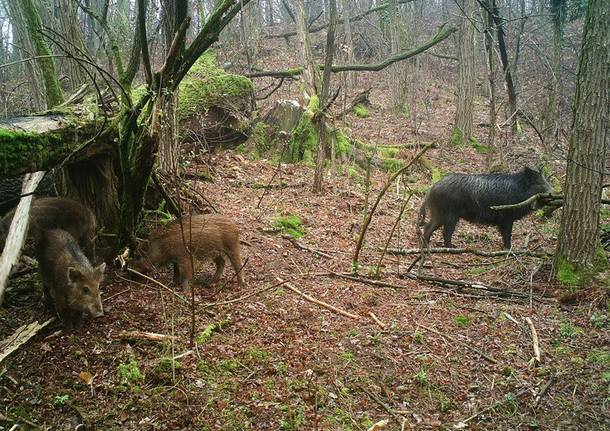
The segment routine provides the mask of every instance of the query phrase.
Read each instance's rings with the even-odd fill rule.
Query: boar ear
[[[71,283],[75,283],[78,281],[82,279],[82,274],[79,270],[72,267],[68,267],[67,272],[68,279]]]
[[[100,279],[102,278],[106,268],[106,263],[104,262],[101,264],[94,270],[96,274]]]

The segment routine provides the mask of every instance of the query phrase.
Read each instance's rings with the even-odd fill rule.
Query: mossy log
[[[12,118],[0,121],[0,178],[11,177],[41,170],[48,170],[59,164],[67,157],[71,155],[71,161],[89,159],[96,155],[107,153],[110,149],[110,145],[84,145],[96,135],[99,125],[92,121],[78,119],[74,113],[51,113],[42,115]]]

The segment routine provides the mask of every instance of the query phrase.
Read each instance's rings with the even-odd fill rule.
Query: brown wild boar
[[[37,251],[38,251],[39,271],[42,279],[44,298],[46,305],[54,307],[66,329],[79,328],[82,324],[83,313],[94,317],[99,317],[103,315],[103,308],[100,294],[99,285],[102,280],[106,264],[93,268],[70,233],[60,229],[53,229],[42,232]]]
[[[172,263],[174,270],[174,283],[186,290],[193,277],[193,270],[187,246],[191,251],[194,258],[202,259],[206,258],[213,259],[216,265],[216,270],[211,282],[216,284],[224,271],[225,261],[223,255],[228,257],[237,275],[238,282],[241,287],[245,286],[240,255],[239,231],[235,223],[223,215],[194,215],[182,219],[182,230],[180,221],[175,221],[153,233],[139,250],[140,258],[130,263],[130,267],[142,273],[150,272],[155,267],[162,267]]]
[[[29,243],[38,243],[44,231],[52,229],[62,229],[71,234],[89,258],[94,258],[94,243],[96,231],[96,218],[91,210],[79,202],[68,198],[50,197],[36,198],[31,204],[28,234]],[[3,229],[0,229],[0,246],[3,247],[15,210],[14,208],[2,219]],[[25,249],[31,253],[34,248],[30,246]]]

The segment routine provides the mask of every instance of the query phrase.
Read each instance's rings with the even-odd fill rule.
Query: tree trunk
[[[160,132],[158,135],[159,143],[158,164],[161,171],[172,176],[177,175],[179,171],[179,162],[180,150],[178,136],[177,110],[178,106],[178,92],[166,94],[159,94],[155,103],[155,109],[164,114],[158,117]],[[179,0],[162,0],[163,21],[164,35],[165,57],[167,58],[174,39],[175,34],[185,18],[187,13],[187,9],[184,3]]]
[[[494,156],[497,152],[496,144],[495,140],[496,136],[497,119],[496,104],[497,97],[496,92],[495,73],[496,75],[495,55],[493,47],[493,38],[492,34],[493,24],[493,19],[488,8],[481,8],[481,11],[485,27],[484,34],[484,41],[486,53],[486,60],[488,72],[489,98],[489,120],[488,139],[487,143],[489,150],[486,160],[487,169],[491,168]],[[499,155],[502,159],[502,154]]]
[[[329,95],[331,77],[332,65],[334,57],[335,45],[336,9],[336,0],[329,0],[329,24],[327,36],[325,65],[320,94],[320,115],[317,120],[318,140],[318,148],[314,178],[313,189],[313,193],[322,193],[323,181],[324,167],[328,144],[326,122],[324,116]]]
[[[504,24],[495,0],[488,0],[494,23],[496,27],[499,53],[505,81],[508,98],[508,105],[509,109],[508,116],[511,126],[512,133],[516,133],[517,96],[510,68],[504,30]]]
[[[567,165],[567,174],[565,188],[565,198],[558,247],[556,255],[556,269],[560,269],[567,263],[574,270],[588,270],[594,264],[599,243],[598,230],[603,174],[606,170],[605,164],[608,145],[609,104],[610,68],[610,5],[607,0],[590,0],[584,25],[582,46],[579,57],[573,115],[573,121]]]
[[[5,2],[12,26],[12,31],[14,39],[14,43],[24,49],[14,51],[14,55],[20,59],[30,56],[24,53],[30,53],[34,51],[33,47],[28,36],[27,27],[21,8],[17,2]],[[40,71],[35,62],[27,61],[22,66],[26,76],[29,78],[31,101],[31,105],[24,108],[30,108],[31,112],[39,112],[44,109],[45,104],[42,87],[43,87]]]
[[[460,46],[459,57],[460,55],[455,121],[455,128],[453,136],[459,136],[461,142],[452,142],[455,144],[461,144],[469,141],[472,134],[473,112],[475,78],[474,57],[474,28],[470,21],[474,19],[475,5],[474,0],[463,0],[462,5],[462,10],[465,15],[462,19],[461,25],[459,42]]]
[[[557,140],[559,133],[559,123],[558,121],[560,109],[561,73],[561,59],[563,23],[565,10],[565,0],[551,0],[551,18],[553,26],[552,45],[552,50],[550,62],[551,69],[551,73],[548,90],[546,107],[543,116],[543,120],[542,131],[545,144],[548,144],[552,140]]]
[[[404,106],[406,98],[406,68],[404,63],[397,63],[392,65],[389,69],[392,85],[392,107],[396,110],[401,110]],[[401,38],[403,31],[403,21],[397,5],[397,0],[389,0],[388,10],[390,14],[389,32],[390,40],[391,54],[396,54],[402,50]]]
[[[346,56],[347,64],[355,64],[354,47],[351,27],[350,18],[350,4],[349,0],[341,0],[342,4],[343,14],[344,28],[346,40]],[[347,76],[347,80],[349,84],[353,89],[357,84],[357,75],[353,72],[348,72]],[[348,91],[344,91],[343,94],[345,95]]]
[[[33,47],[35,55],[43,58],[37,58],[37,63],[42,75],[45,88],[45,92],[47,107],[49,109],[58,105],[64,101],[60,86],[57,72],[54,60],[50,57],[52,53],[47,44],[43,36],[41,19],[37,8],[33,0],[21,0],[19,4],[26,22],[27,33]]]

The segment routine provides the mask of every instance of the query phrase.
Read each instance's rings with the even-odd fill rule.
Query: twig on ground
[[[458,342],[463,345],[470,350],[476,353],[482,357],[489,362],[495,364],[499,363],[494,358],[486,354],[470,344],[464,341],[446,334],[444,334],[437,330],[418,323],[418,326],[436,334],[446,338],[451,341]]]
[[[548,390],[550,386],[551,386],[553,382],[554,384],[555,376],[551,376],[547,382],[541,387],[538,393],[535,398],[534,404],[534,408],[537,408],[541,400]]]
[[[379,320],[377,316],[372,312],[370,312],[368,313],[372,320],[376,323],[383,329],[385,330],[387,328],[385,324]]]
[[[330,255],[321,251],[311,248],[302,244],[296,239],[288,235],[282,235],[282,237],[288,240],[296,247],[302,250],[311,252],[312,253],[320,256],[323,257],[331,259],[334,257]]]
[[[154,279],[131,268],[127,267],[126,270],[131,273],[135,274],[147,280],[152,282],[162,288],[166,290],[186,304],[189,304],[189,301],[164,284]],[[123,279],[139,284],[144,285],[136,281],[131,280],[123,278]]]
[[[485,257],[516,256],[528,256],[542,258],[553,256],[553,253],[543,252],[537,252],[526,250],[511,250],[489,251],[480,250],[469,248],[453,248],[440,247],[434,248],[425,249],[426,253],[434,254],[434,253],[457,254],[472,254]],[[420,254],[422,250],[419,248],[404,249],[388,248],[387,252],[391,254],[401,255]],[[384,249],[379,248],[380,251]]]
[[[287,281],[283,281],[267,287],[258,290],[242,297],[237,298],[230,300],[212,303],[206,304],[205,303],[204,308],[208,308],[217,306],[230,304],[240,302],[264,292],[271,290],[280,286],[288,282]]]
[[[128,289],[126,289],[110,296],[105,298],[104,298],[102,302],[105,303],[111,299],[112,299],[118,296],[131,290],[129,287]]]
[[[532,360],[534,366],[541,364],[541,354],[539,344],[539,340],[537,332],[532,321],[528,316],[523,320],[525,320],[529,327],[531,332],[532,340],[533,344],[534,356]]]
[[[367,389],[362,385],[357,385],[359,389],[369,396],[373,400],[376,402],[394,418],[399,424],[402,423],[402,418],[389,406],[382,400],[377,396]]]
[[[149,332],[137,331],[122,331],[115,335],[114,334],[114,338],[117,338],[133,340],[139,340],[162,341],[168,341],[175,340],[177,337],[169,335]]]
[[[288,282],[286,282],[278,277],[276,277],[279,282],[283,282],[286,288],[301,296],[308,301],[315,304],[327,309],[328,310],[333,312],[356,320],[361,320],[360,316],[356,315],[340,309],[322,301],[316,299],[304,293],[297,289]]]
[[[504,399],[495,402],[488,407],[483,409],[469,417],[458,422],[454,428],[458,429],[462,429],[466,427],[466,423],[472,420],[489,411],[494,409],[508,401],[511,397],[506,396]],[[520,397],[529,391],[529,389],[523,389],[516,394],[515,399]]]

